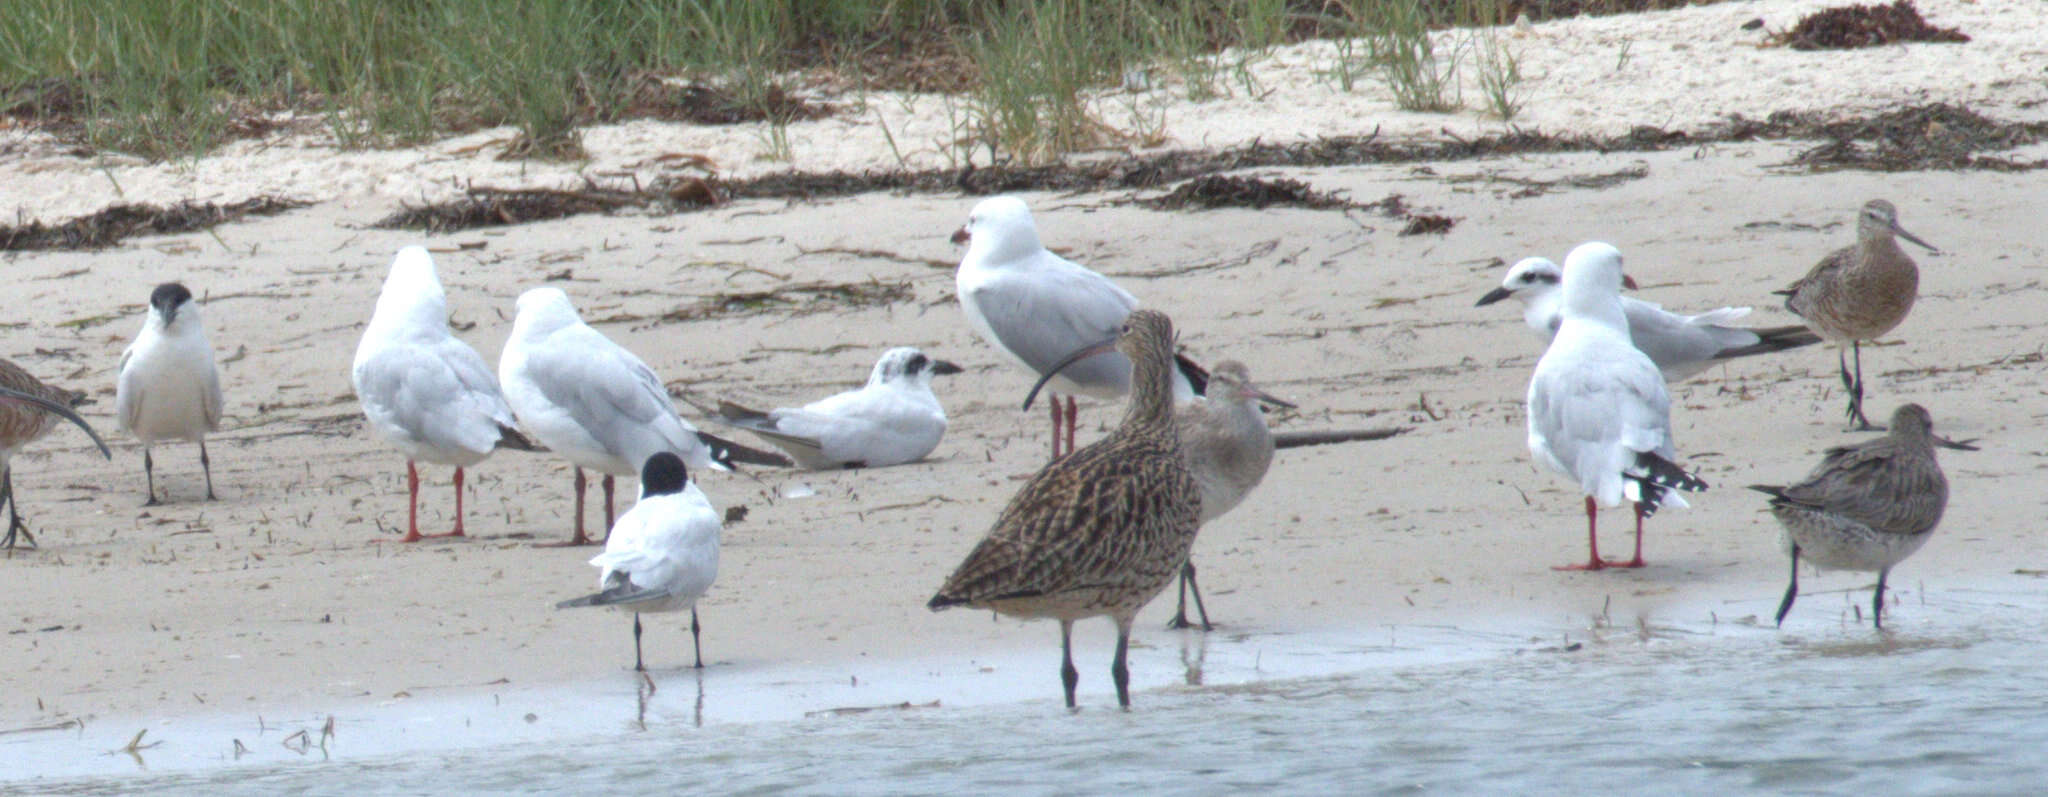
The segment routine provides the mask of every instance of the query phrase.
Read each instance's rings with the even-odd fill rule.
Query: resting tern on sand
[[[695,429],[677,414],[662,382],[644,362],[582,321],[564,291],[553,287],[531,289],[519,297],[514,327],[501,355],[499,377],[505,396],[526,434],[575,465],[575,533],[568,545],[591,544],[582,524],[586,467],[603,473],[607,529],[613,524],[614,476],[634,476],[653,453],[675,452],[687,466],[732,471],[734,463],[790,466],[792,461],[779,455],[742,446]]]
[[[206,333],[198,304],[184,285],[172,282],[158,285],[151,293],[147,317],[135,340],[124,350],[118,369],[116,406],[119,426],[143,442],[147,495],[146,507],[159,504],[153,483],[152,444],[166,440],[196,441],[205,478],[207,500],[215,500],[204,436],[218,430],[224,404],[214,354]]]
[[[1623,295],[1621,301],[1632,342],[1656,364],[1667,381],[1678,382],[1723,361],[1739,357],[1773,352],[1819,343],[1822,338],[1800,325],[1760,328],[1743,328],[1729,325],[1752,312],[1750,307],[1725,307],[1690,316],[1669,312],[1656,304]],[[1477,306],[1484,306],[1512,297],[1523,302],[1525,324],[1548,344],[1555,336],[1562,319],[1561,266],[1538,256],[1521,260],[1508,271],[1501,285],[1478,300]]]
[[[763,413],[728,401],[720,401],[713,414],[727,424],[748,430],[792,456],[800,467],[813,470],[889,466],[921,460],[938,445],[947,427],[947,418],[931,387],[932,376],[960,373],[961,369],[952,363],[930,358],[914,347],[888,349],[874,366],[864,386],[794,408],[780,408]]]
[[[500,447],[533,452],[536,447],[517,430],[516,421],[485,359],[449,331],[446,295],[430,253],[421,246],[407,246],[398,251],[355,355],[352,370],[353,385],[372,433],[405,454],[409,504],[407,532],[401,542],[415,542],[425,537],[464,536],[463,486],[465,468],[474,467]],[[417,524],[419,485],[417,461],[454,467],[455,515],[453,530],[444,534],[420,535]]]
[[[1898,226],[1896,207],[1884,200],[1873,200],[1865,204],[1858,214],[1857,244],[1830,253],[1787,289],[1773,293],[1784,296],[1787,309],[1805,319],[1817,332],[1838,345],[1838,363],[1843,386],[1849,395],[1848,415],[1856,430],[1876,429],[1863,414],[1864,385],[1860,367],[1860,342],[1873,340],[1897,327],[1910,311],[1917,297],[1918,267],[1894,239],[1900,236],[1931,251],[1939,250]],[[1855,361],[1853,377],[1839,345],[1847,343]]]
[[[1555,569],[1598,570],[1609,566],[1642,567],[1642,521],[1663,505],[1688,506],[1674,490],[1700,491],[1708,485],[1677,465],[1670,431],[1668,394],[1657,366],[1631,343],[1619,293],[1624,281],[1620,252],[1606,243],[1582,243],[1568,255],[1563,271],[1562,325],[1537,365],[1527,392],[1527,444],[1536,462],[1577,481],[1584,494],[1588,527],[1589,561]],[[1623,564],[1600,559],[1594,525],[1598,506],[1615,506],[1625,497],[1634,504],[1636,519],[1635,557]]]
[[[721,529],[721,519],[700,489],[689,481],[686,466],[675,454],[664,451],[650,456],[641,472],[640,499],[610,529],[603,552],[588,562],[600,569],[600,592],[558,603],[556,607],[610,606],[632,613],[636,658],[635,671],[645,671],[641,648],[642,627],[639,614],[690,610],[695,667],[702,669],[701,628],[694,603],[710,589],[717,575]]]
[[[4,537],[0,537],[0,549],[14,549],[18,538],[32,547],[36,542],[19,513],[18,498],[13,492],[11,460],[13,454],[27,444],[48,434],[59,417],[82,428],[106,458],[111,460],[111,452],[93,429],[71,409],[85,399],[84,394],[47,385],[4,358],[0,358],[0,505],[9,508],[9,518]]]
[[[1028,206],[1016,197],[1000,196],[983,200],[974,207],[966,225],[953,234],[952,242],[968,246],[956,273],[956,292],[966,317],[984,340],[1036,375],[1045,376],[1064,355],[1114,335],[1138,303],[1135,297],[1102,275],[1044,249]],[[1073,394],[1111,400],[1130,391],[1131,365],[1127,356],[1111,349],[1065,368],[1052,377],[1053,457],[1073,452],[1077,410]],[[1198,366],[1179,356],[1171,374],[1173,399],[1179,402],[1202,392],[1206,376]],[[1068,394],[1063,416],[1057,398],[1060,393]]]

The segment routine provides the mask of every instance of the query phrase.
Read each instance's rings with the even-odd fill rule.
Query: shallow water
[[[1475,649],[1473,633],[1411,628],[1397,646],[1383,628],[1363,658],[1397,663],[1339,675],[1264,679],[1238,668],[1252,638],[1220,639],[1207,652],[1210,686],[1166,686],[1137,693],[1133,712],[1119,712],[1084,663],[1083,709],[1071,713],[1058,705],[1056,674],[1004,672],[1002,681],[1029,680],[1026,699],[983,703],[957,696],[938,705],[815,714],[794,720],[730,719],[687,673],[668,675],[653,697],[613,680],[586,697],[611,704],[583,712],[601,717],[583,727],[485,747],[360,755],[363,732],[337,736],[324,763],[317,748],[298,760],[103,777],[34,780],[13,784],[52,794],[165,789],[236,793],[555,792],[904,793],[1002,790],[1013,793],[1215,793],[1227,790],[1364,793],[1793,791],[1827,793],[2032,792],[2048,780],[2047,668],[2039,667],[2038,602],[2029,596],[1957,593],[1946,608],[1918,607],[1883,635],[1864,626],[1804,623],[1797,632],[1738,625],[1581,631],[1572,650],[1561,640],[1478,646],[1482,658],[1416,660],[1442,644]],[[1299,673],[1310,647],[1333,654],[1342,642],[1316,638],[1290,646],[1266,639],[1250,666]],[[1189,651],[1154,650],[1141,663],[1156,668]],[[783,688],[805,690],[802,677],[790,676]],[[704,678],[717,696],[718,672]]]

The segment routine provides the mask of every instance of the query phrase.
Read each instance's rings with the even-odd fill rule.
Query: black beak
[[[1938,446],[1957,450],[1972,451],[1980,450],[1977,446],[1971,445],[1977,439],[1972,439],[1958,442],[1936,435],[1930,435],[1931,441]]]
[[[1932,252],[1938,253],[1940,250],[1934,246],[1926,242],[1902,228],[1895,221],[1892,226],[1892,230],[1895,234]]]
[[[1513,292],[1504,287],[1497,287],[1480,298],[1474,306],[1484,306],[1504,300],[1512,296]]]
[[[931,372],[935,375],[949,375],[962,373],[964,369],[957,365],[948,361],[938,360],[931,360]]]
[[[0,399],[13,399],[33,404],[51,413],[64,418],[75,424],[85,431],[106,458],[111,460],[111,451],[97,434],[82,418],[69,408],[57,403],[32,395],[0,387]]]
[[[952,234],[950,239],[953,244],[966,244],[970,242],[971,236],[967,228],[963,226]]]
[[[1251,397],[1268,406],[1289,409],[1297,409],[1297,405],[1273,396],[1255,388],[1248,387],[1247,391]]]
[[[1066,367],[1082,359],[1114,350],[1117,338],[1113,336],[1107,339],[1072,352],[1052,366],[1032,387],[1023,404],[1023,409],[1028,411],[1045,384]]]

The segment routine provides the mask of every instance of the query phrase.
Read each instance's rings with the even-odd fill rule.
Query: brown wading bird
[[[1260,403],[1291,409],[1296,406],[1260,391],[1251,381],[1246,365],[1229,359],[1217,364],[1210,372],[1206,399],[1181,404],[1175,419],[1185,457],[1200,491],[1199,523],[1203,526],[1237,506],[1262,480],[1272,462],[1276,443],[1266,424]],[[1168,627],[1177,629],[1195,627],[1186,617],[1187,594],[1192,590],[1204,632],[1213,629],[1197,587],[1195,567],[1190,559],[1182,568],[1176,614]]]
[[[1184,459],[1175,427],[1171,384],[1173,366],[1171,322],[1163,313],[1141,309],[1128,315],[1116,337],[1072,353],[1047,373],[1114,346],[1132,361],[1133,394],[1121,424],[1106,438],[1056,460],[1033,476],[1002,511],[993,527],[927,604],[934,611],[964,604],[1022,618],[1052,617],[1060,622],[1063,658],[1061,673],[1067,705],[1073,708],[1078,675],[1071,656],[1071,631],[1075,620],[1107,614],[1117,625],[1118,643],[1111,670],[1121,706],[1129,707],[1128,641],[1135,614],[1168,584],[1187,559],[1200,522],[1200,490]]]
[[[1789,486],[1752,485],[1751,489],[1771,495],[1770,508],[1783,527],[1782,540],[1791,558],[1791,579],[1774,619],[1780,626],[1798,595],[1798,566],[1802,556],[1819,568],[1878,572],[1872,605],[1873,626],[1880,629],[1886,581],[1890,569],[1917,551],[1930,538],[1944,511],[1949,489],[1934,452],[1935,446],[1974,451],[1968,442],[1954,442],[1933,434],[1931,415],[1920,405],[1907,403],[1894,410],[1888,435],[1856,445],[1829,448],[1820,464],[1802,482]]]
[[[1855,362],[1853,379],[1847,358],[1837,349],[1842,383],[1850,398],[1847,414],[1857,430],[1875,430],[1862,411],[1864,385],[1860,367],[1860,341],[1873,340],[1897,327],[1909,313],[1917,297],[1918,271],[1915,263],[1895,241],[1897,235],[1934,252],[1939,250],[1900,227],[1894,206],[1885,200],[1873,200],[1864,205],[1858,216],[1858,243],[1830,253],[1790,287],[1775,294],[1786,296],[1785,306],[1826,339],[1848,346]]]
[[[84,394],[47,385],[4,358],[0,358],[0,506],[9,507],[9,521],[4,537],[0,537],[0,548],[13,549],[18,539],[33,547],[35,542],[20,514],[12,483],[11,456],[22,447],[48,433],[58,417],[68,420],[86,431],[103,455],[111,460],[111,452],[95,432],[72,408],[84,400]]]

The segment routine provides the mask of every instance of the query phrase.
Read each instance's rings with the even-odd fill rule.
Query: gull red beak
[[[963,245],[969,243],[971,236],[967,228],[964,226],[954,232],[950,238],[951,242],[957,245]]]
[[[1635,290],[1639,288],[1636,283],[1629,275],[1624,275],[1622,279],[1623,288],[1630,290]]]

